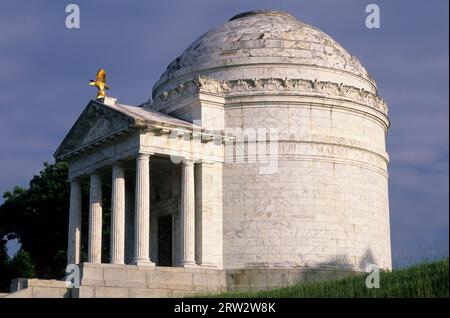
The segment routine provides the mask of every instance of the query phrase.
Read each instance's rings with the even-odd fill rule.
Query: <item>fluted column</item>
[[[195,261],[195,206],[194,173],[194,162],[187,160],[182,160],[181,187],[181,219],[182,241],[182,251],[181,266],[196,266]]]
[[[93,263],[101,263],[102,230],[102,186],[101,177],[97,173],[93,173],[90,177],[90,191],[89,214],[89,231],[88,254],[88,262]]]
[[[111,210],[111,233],[110,254],[111,258],[110,262],[113,264],[124,264],[125,232],[125,183],[124,168],[119,164],[115,164],[112,169],[112,187]]]
[[[136,213],[135,218],[135,250],[133,264],[140,265],[155,265],[150,261],[149,254],[150,214],[150,179],[149,154],[139,154],[136,160],[136,192],[135,196],[136,200],[135,205],[135,209]]]
[[[82,211],[81,190],[81,186],[79,180],[72,180],[70,184],[71,185],[70,192],[69,224],[68,227],[68,238],[67,261],[68,264],[78,264],[80,261],[81,239],[81,215]]]

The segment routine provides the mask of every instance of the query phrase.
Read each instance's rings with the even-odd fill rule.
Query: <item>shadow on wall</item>
[[[358,264],[352,262],[352,258],[346,255],[336,255],[325,261],[316,264],[313,266],[322,269],[347,270],[365,272],[366,267],[370,264],[378,265],[373,254],[372,250],[370,248],[365,251]]]
[[[359,262],[355,261],[355,258],[347,255],[337,255],[322,262],[307,265],[288,268],[262,268],[227,270],[227,287],[228,291],[252,291],[272,289],[299,284],[310,283],[327,280],[334,280],[364,273],[368,264],[375,264],[375,258],[371,250],[367,249],[362,256],[358,258]]]

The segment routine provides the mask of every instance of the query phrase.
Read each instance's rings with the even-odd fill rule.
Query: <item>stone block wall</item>
[[[329,268],[317,269],[306,268],[250,269],[238,269],[226,270],[206,268],[160,267],[150,267],[142,266],[82,263],[81,268],[81,280],[79,288],[66,288],[66,281],[30,279],[18,279],[13,281],[10,294],[1,296],[15,298],[148,298],[187,297],[194,296],[198,297],[216,295],[224,292],[255,291],[271,289],[305,283],[354,275],[355,272]]]
[[[371,113],[370,108],[361,113],[359,106],[354,103],[331,102],[325,98],[314,98],[307,105],[299,95],[294,102],[291,97],[268,95],[230,97],[226,104],[226,127],[242,129],[275,128],[278,132],[277,171],[271,174],[262,174],[261,169],[265,164],[248,156],[248,142],[234,147],[245,147],[243,162],[226,162],[223,172],[224,268],[267,267],[271,268],[304,266],[315,268],[329,267],[363,270],[368,263],[373,263],[383,268],[391,268],[391,264],[387,170],[388,157],[385,150],[385,135],[388,123],[384,115]]]
[[[73,290],[66,287],[66,281],[52,280],[32,279],[20,278],[16,278],[11,283],[10,290],[10,294],[4,297],[11,298],[71,298]]]
[[[302,268],[280,269],[246,269],[226,270],[203,268],[161,267],[145,267],[128,265],[91,264],[84,263],[82,269],[83,276],[80,288],[73,290],[72,295],[76,298],[139,298],[162,297],[182,297],[210,295],[226,292],[243,291],[254,291],[271,289],[298,284],[354,275],[354,272],[331,269],[312,269]]]
[[[225,273],[217,270],[201,268],[161,267],[151,267],[128,265],[92,264],[84,263],[82,269],[82,279],[80,288],[75,292],[74,297],[86,298],[99,297],[125,297],[136,298],[159,297],[182,297],[207,292],[219,292],[226,291],[226,280]]]

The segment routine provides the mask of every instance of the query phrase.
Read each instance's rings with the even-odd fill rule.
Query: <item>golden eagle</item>
[[[94,86],[96,86],[98,90],[97,99],[104,99],[106,95],[106,90],[109,90],[110,88],[106,83],[106,73],[104,69],[100,69],[97,74],[96,77],[95,82],[94,80],[90,80],[89,85]]]

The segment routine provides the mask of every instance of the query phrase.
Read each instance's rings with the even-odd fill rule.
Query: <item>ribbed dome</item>
[[[372,91],[376,89],[375,84],[359,61],[329,36],[323,32],[298,20],[290,14],[273,11],[251,11],[236,15],[223,25],[213,29],[201,36],[190,45],[178,58],[171,62],[154,87],[153,94],[167,89],[180,80],[196,74],[204,74],[220,79],[233,79],[229,77],[244,77],[257,78],[262,76],[271,77],[294,77],[298,78],[315,77],[311,73],[311,66],[319,67],[323,71],[337,73],[344,77],[353,78],[349,84],[362,87]],[[265,65],[267,69],[264,74],[246,71],[254,66],[260,67]],[[288,67],[290,71],[276,71]],[[353,83],[360,81],[360,85]],[[230,69],[234,70],[231,75]]]

